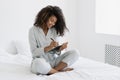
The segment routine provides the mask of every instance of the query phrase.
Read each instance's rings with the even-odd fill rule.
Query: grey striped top
[[[32,26],[34,27],[30,28],[29,33],[29,39],[30,47],[32,54],[33,59],[36,57],[40,57],[44,58],[48,61],[50,62],[53,61],[51,62],[55,61],[56,57],[56,55],[54,54],[45,53],[44,50],[45,47],[50,45],[50,44],[52,40],[49,38],[52,38],[57,41],[57,39],[59,36],[57,34],[55,29],[54,28],[50,28],[48,31],[47,35],[45,35],[42,29],[38,27]]]

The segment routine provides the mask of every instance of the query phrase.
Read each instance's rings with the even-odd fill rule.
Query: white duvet
[[[12,55],[7,53],[3,51],[1,52],[0,53],[0,80],[120,80],[120,68],[110,65],[95,61],[91,60],[81,57],[79,59],[75,64],[70,67],[72,67],[75,69],[72,71],[64,72],[60,72],[49,76],[43,75],[38,75],[40,76],[31,73],[30,71],[30,67],[31,57],[25,56],[26,55],[22,55],[16,54],[18,55]]]

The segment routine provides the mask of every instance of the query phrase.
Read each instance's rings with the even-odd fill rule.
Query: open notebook
[[[48,52],[52,54],[56,54],[54,53],[59,52],[59,50],[61,46],[60,44],[59,46],[58,46],[54,48],[49,51]]]

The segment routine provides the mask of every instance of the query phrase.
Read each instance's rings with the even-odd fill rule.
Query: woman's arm
[[[30,47],[32,54],[33,57],[39,57],[43,55],[44,55],[44,47],[39,46],[41,45],[38,46],[38,45],[35,34],[36,32],[35,28],[33,26],[29,31],[29,41]]]

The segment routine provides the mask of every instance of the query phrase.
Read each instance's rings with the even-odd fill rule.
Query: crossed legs
[[[31,68],[31,70],[32,72],[38,74],[36,73],[45,74],[52,74],[62,71],[70,71],[74,69],[72,68],[66,68],[69,66],[73,64],[78,58],[79,57],[77,52],[75,51],[69,51],[65,53],[59,57],[58,57],[54,66],[54,67],[51,68],[50,64],[47,62],[46,61],[44,58],[36,58],[36,59],[32,61]]]
[[[51,74],[61,71],[70,71],[74,69],[72,68],[66,68],[71,65],[79,58],[79,54],[78,51],[74,50],[70,50],[72,51],[69,51],[60,56],[56,61],[56,66],[48,72]]]

